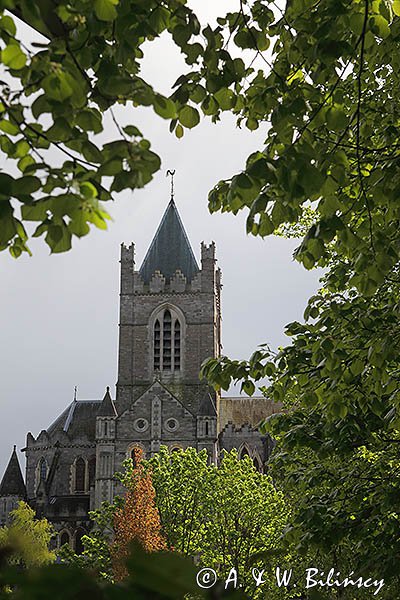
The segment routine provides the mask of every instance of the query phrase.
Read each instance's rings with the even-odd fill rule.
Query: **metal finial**
[[[74,401],[78,400],[77,399],[77,386],[75,386],[74,389]]]
[[[173,202],[174,198],[174,180],[175,170],[167,170],[166,176],[170,176],[171,178],[171,199]]]

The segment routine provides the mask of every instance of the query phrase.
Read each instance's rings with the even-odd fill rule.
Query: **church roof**
[[[47,430],[47,434],[51,435],[59,431],[63,431],[74,437],[78,437],[85,434],[89,439],[95,440],[95,429],[96,417],[102,402],[101,400],[74,400]]]
[[[15,446],[0,485],[0,496],[17,496],[22,499],[26,497],[26,490],[16,450],[16,446]]]
[[[114,417],[118,416],[118,414],[114,403],[110,395],[109,390],[110,388],[107,386],[106,392],[98,411],[97,416],[106,417],[111,416],[109,417]]]
[[[195,257],[180,217],[173,199],[171,199],[145,257],[139,271],[141,276],[145,283],[149,283],[153,274],[157,270],[161,272],[166,279],[170,279],[178,269],[184,274],[188,281],[192,280],[199,270]]]

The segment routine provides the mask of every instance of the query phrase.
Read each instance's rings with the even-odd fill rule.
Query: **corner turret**
[[[19,501],[26,499],[26,489],[20,466],[20,465],[16,451],[16,447],[15,445],[0,485],[0,525],[2,526],[8,523],[10,512],[16,508]]]

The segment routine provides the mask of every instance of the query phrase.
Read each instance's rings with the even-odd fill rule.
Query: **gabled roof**
[[[109,390],[110,388],[107,386],[105,395],[98,411],[97,416],[106,417],[117,417],[118,415],[115,405],[110,395]]]
[[[102,402],[101,400],[74,400],[52,424],[47,430],[48,435],[52,435],[58,432],[64,432],[73,437],[77,437],[81,435],[85,435],[91,440],[95,440],[95,427],[97,414]]]
[[[22,499],[26,498],[26,489],[16,451],[16,445],[14,449],[0,485],[0,496],[16,496]]]
[[[153,274],[157,270],[161,272],[168,281],[178,269],[183,273],[188,281],[192,280],[199,270],[195,257],[175,204],[173,199],[171,199],[141,266],[139,271],[141,276],[145,283],[149,283]]]

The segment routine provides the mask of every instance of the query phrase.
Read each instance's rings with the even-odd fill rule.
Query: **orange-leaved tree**
[[[135,448],[133,456],[134,468],[129,478],[125,483],[127,490],[123,506],[115,512],[114,523],[115,538],[111,550],[114,574],[115,580],[123,580],[128,574],[125,563],[129,553],[129,546],[134,541],[140,544],[146,552],[152,552],[166,549],[166,542],[161,532],[161,526],[159,514],[155,501],[155,490],[153,486],[150,470],[144,468],[142,461],[143,453],[140,448]]]

